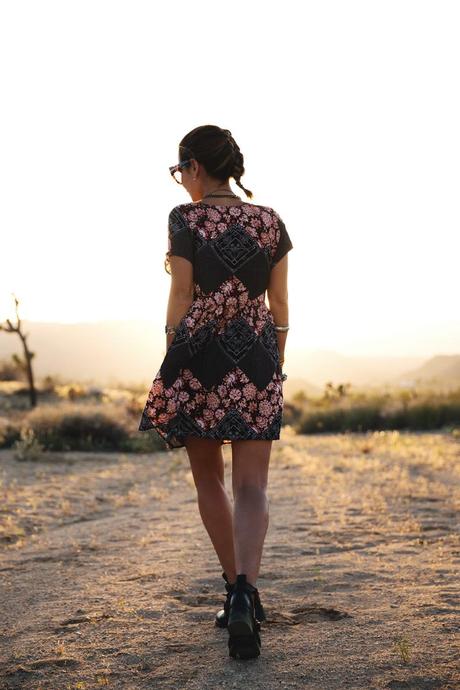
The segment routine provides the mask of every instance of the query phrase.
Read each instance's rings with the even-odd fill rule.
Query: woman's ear
[[[191,167],[190,171],[193,178],[196,178],[198,175],[200,168],[200,164],[194,159],[192,159],[191,163]]]

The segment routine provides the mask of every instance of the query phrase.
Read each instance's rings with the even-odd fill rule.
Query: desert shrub
[[[21,429],[20,437],[13,445],[15,459],[21,461],[34,461],[42,459],[44,454],[44,448],[35,435],[32,429],[25,427]]]
[[[129,438],[124,449],[128,452],[144,453],[165,451],[166,447],[165,443],[158,433],[153,430],[150,432],[141,432],[137,431],[132,435]]]
[[[19,441],[21,435],[19,426],[15,424],[8,419],[1,416],[0,421],[0,448],[10,448],[18,439]]]
[[[357,432],[381,429],[383,425],[379,408],[371,405],[358,405],[360,406],[342,407],[336,407],[304,414],[297,426],[296,432],[305,433],[329,432],[327,433]]]
[[[22,379],[22,374],[16,363],[11,360],[5,360],[0,361],[0,381],[14,381],[21,377]]]
[[[454,402],[448,403],[447,402],[439,404],[435,403],[426,402],[408,407],[406,414],[408,427],[412,429],[421,430],[439,429],[451,424],[455,425],[460,423],[460,404]]]
[[[55,406],[47,405],[40,406],[31,411],[24,422],[34,433],[39,442],[48,450],[57,451],[75,450],[82,451],[114,451],[124,449],[126,443],[129,436],[122,419],[118,419],[115,410],[94,405],[73,405],[69,403]]]
[[[285,401],[283,407],[282,424],[285,425],[294,426],[299,423],[303,415],[303,403],[299,406],[290,402]]]
[[[296,430],[299,433],[337,432],[342,429],[343,421],[343,410],[339,409],[323,411],[319,410],[305,413],[297,423]]]
[[[345,405],[335,404],[318,410],[313,406],[303,412],[295,427],[298,433],[339,432],[359,432],[383,430],[400,430],[425,431],[436,430],[450,427],[454,428],[460,424],[460,403],[457,397],[439,396],[432,399],[419,400],[414,396],[409,403],[407,398],[401,397],[390,400],[386,397],[378,397],[374,396],[365,404],[351,400]]]
[[[149,433],[140,433],[137,428],[138,418],[133,419],[123,404],[108,404],[63,402],[57,405],[42,405],[32,410],[21,422],[21,427],[31,429],[37,441],[43,445],[44,449],[51,451],[93,451],[155,452],[165,450],[166,446],[160,436],[153,431]]]
[[[341,431],[346,431],[355,432],[380,430],[385,427],[380,408],[376,405],[369,404],[367,405],[352,406],[344,410],[344,414],[342,420],[342,427]]]

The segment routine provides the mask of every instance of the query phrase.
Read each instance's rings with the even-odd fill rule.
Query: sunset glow
[[[177,142],[193,127],[210,122],[231,129],[245,157],[244,185],[254,192],[252,203],[273,206],[284,219],[295,248],[289,255],[290,321],[289,349],[331,348],[351,354],[428,354],[459,349],[458,266],[460,110],[457,68],[460,61],[455,4],[353,2],[291,6],[281,13],[278,4],[233,2],[224,29],[251,52],[230,49],[231,59],[213,59],[222,54],[221,26],[216,32],[214,3],[158,5],[137,4],[32,2],[2,5],[0,27],[3,107],[1,111],[2,155],[0,160],[2,249],[0,309],[2,319],[13,316],[12,291],[20,298],[23,319],[63,323],[145,319],[163,328],[170,277],[163,270],[168,211],[191,198],[170,178],[168,167],[177,161]]]

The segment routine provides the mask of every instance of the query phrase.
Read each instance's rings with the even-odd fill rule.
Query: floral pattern
[[[164,440],[168,449],[183,447],[187,435],[220,440],[223,445],[237,439],[279,439],[283,405],[282,373],[273,316],[264,299],[272,267],[293,247],[284,223],[276,211],[269,207],[243,203],[237,206],[211,205],[200,201],[175,206],[169,214],[167,262],[171,255],[183,256],[194,265],[194,297],[191,305],[176,328],[176,334],[151,385],[139,425],[139,431],[155,430]]]

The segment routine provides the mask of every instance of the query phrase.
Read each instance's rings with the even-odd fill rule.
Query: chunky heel
[[[237,578],[230,600],[229,612],[227,628],[229,635],[228,641],[229,655],[234,658],[248,659],[258,657],[261,651],[260,623],[256,618],[256,601],[259,614],[261,620],[265,620],[265,615],[258,594],[258,589],[246,581],[246,574],[239,574]]]
[[[252,635],[233,636],[229,638],[229,655],[233,658],[248,659],[257,658],[261,652],[261,646],[260,635],[256,629]]]

